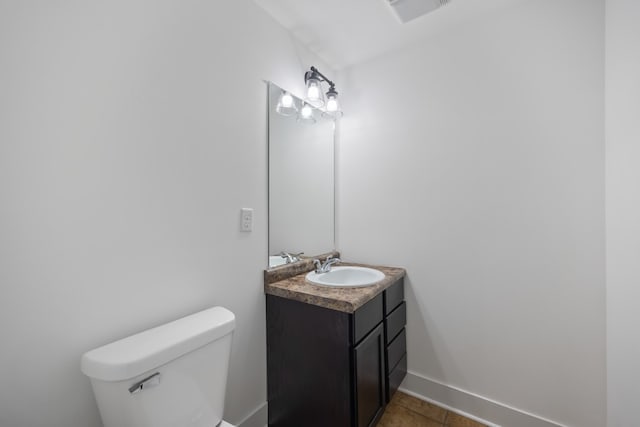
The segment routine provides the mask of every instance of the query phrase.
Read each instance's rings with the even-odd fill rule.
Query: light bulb
[[[294,97],[290,93],[283,91],[280,96],[276,108],[276,112],[284,116],[290,116],[296,114],[297,109]]]
[[[308,88],[307,95],[308,99],[313,100],[317,100],[319,99],[320,91],[319,87],[315,85],[310,85]]]
[[[281,100],[282,106],[286,108],[291,108],[293,104],[293,97],[288,93],[286,92],[282,95]]]
[[[302,108],[300,112],[302,118],[307,119],[311,117],[313,113],[311,106],[305,104]]]
[[[334,112],[338,110],[338,103],[336,98],[335,97],[331,97],[327,100],[326,109],[329,112]]]

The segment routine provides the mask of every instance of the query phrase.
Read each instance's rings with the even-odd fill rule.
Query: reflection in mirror
[[[295,115],[289,107],[286,115],[277,112],[278,106],[285,91],[273,83],[269,83],[269,222],[269,268],[297,261],[302,257],[311,257],[334,250],[334,121],[321,117],[321,112],[315,108],[307,109],[300,99],[287,93],[285,100],[288,105],[290,95],[295,105]]]

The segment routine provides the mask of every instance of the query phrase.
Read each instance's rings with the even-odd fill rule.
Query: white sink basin
[[[385,278],[385,274],[380,271],[371,268],[354,266],[340,266],[336,267],[332,267],[330,272],[317,274],[314,270],[306,275],[306,279],[313,284],[324,286],[341,287],[357,287],[368,286],[377,283]]]
[[[277,256],[269,256],[269,267],[271,268],[282,265],[286,264],[286,259],[280,256],[276,255]]]

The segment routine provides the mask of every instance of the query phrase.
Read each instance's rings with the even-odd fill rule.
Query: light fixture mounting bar
[[[314,77],[317,76],[321,77],[323,81],[329,84],[331,88],[335,88],[335,84],[323,74],[315,67],[311,66],[309,71],[305,73],[305,82],[309,79]]]

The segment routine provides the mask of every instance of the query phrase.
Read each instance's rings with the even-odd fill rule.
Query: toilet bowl
[[[232,337],[236,319],[232,312],[222,307],[214,307],[106,345],[88,352],[81,357],[81,371],[90,378],[104,427],[234,427],[222,419]]]

